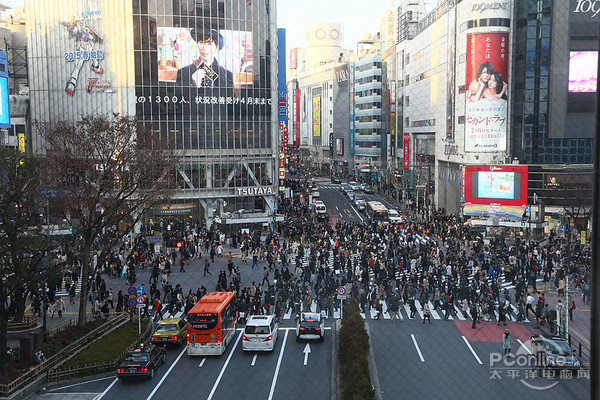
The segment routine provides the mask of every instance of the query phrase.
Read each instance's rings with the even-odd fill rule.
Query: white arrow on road
[[[304,365],[306,366],[308,362],[308,358],[311,351],[309,343],[307,343],[303,351],[304,355]]]

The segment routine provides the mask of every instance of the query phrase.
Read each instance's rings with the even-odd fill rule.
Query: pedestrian
[[[383,307],[381,302],[377,302],[375,308],[377,312],[376,317],[377,320],[379,320],[383,312]]]
[[[569,320],[573,320],[573,312],[576,308],[576,305],[573,298],[572,299],[571,297],[568,311],[569,313]]]
[[[511,340],[509,332],[509,330],[505,328],[503,338],[503,343],[504,357],[511,353]]]
[[[263,278],[261,286],[262,284],[263,286],[266,280],[268,286],[269,284],[270,286],[269,279],[269,272],[266,267],[264,267],[263,274]]]
[[[411,319],[415,319],[416,318],[415,313],[416,315],[417,310],[415,302],[415,298],[411,296],[409,300],[410,316],[409,318]]]
[[[107,299],[112,309],[116,308],[114,306],[113,294],[113,290],[111,287],[108,292]]]
[[[535,313],[533,309],[533,304],[535,300],[532,294],[533,293],[528,293],[526,301],[525,317],[528,318],[529,316],[529,310],[531,310],[531,312],[535,317]]]
[[[471,310],[471,316],[473,321],[472,324],[472,329],[476,329],[476,324],[478,320],[478,311],[479,303],[477,302],[475,303],[473,303]]]
[[[212,277],[212,273],[209,271],[210,265],[210,263],[208,259],[205,260],[204,271],[204,276],[205,278],[207,273],[208,274]]]
[[[590,294],[591,288],[590,283],[586,280],[583,286],[583,300],[584,304],[590,304]]]
[[[155,298],[155,301],[153,309],[154,309],[154,320],[156,320],[156,316],[160,316],[161,321],[163,318],[162,309],[162,305],[159,298]]]
[[[185,268],[184,270],[185,263],[186,261],[184,257],[182,256],[179,261],[180,269],[179,273],[180,272],[184,272],[185,274]]]
[[[423,324],[425,324],[425,320],[428,320],[430,325],[431,323],[431,312],[428,301],[427,303],[426,301],[424,304],[423,302]]]
[[[62,297],[59,296],[56,301],[55,304],[56,309],[58,313],[58,317],[61,318],[63,313],[64,310],[65,312],[65,305],[63,299],[62,301]]]

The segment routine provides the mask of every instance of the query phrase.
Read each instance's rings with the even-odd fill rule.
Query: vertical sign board
[[[24,153],[26,152],[26,148],[25,135],[24,133],[19,133],[18,136],[18,149],[20,153]]]
[[[350,121],[350,154],[354,154],[354,83],[353,85],[354,79],[354,64],[350,64]]]
[[[410,168],[410,133],[406,132],[404,132],[403,137],[403,169],[405,170],[409,170]]]
[[[8,67],[7,53],[0,51],[0,128],[10,128],[11,126],[10,119],[9,102]]]
[[[508,64],[509,32],[491,32],[489,33],[471,33],[467,35],[467,73],[466,80],[468,84],[466,96],[465,151],[470,152],[500,152],[506,150],[507,125]]]
[[[301,139],[300,138],[300,89],[295,89],[296,111],[295,115],[296,121],[295,143],[294,144],[295,147],[299,147]]]
[[[278,29],[278,106],[278,118],[280,129],[280,137],[283,153],[287,155],[288,150],[287,135],[287,96],[286,73],[286,34],[285,29]]]
[[[313,103],[312,107],[313,115],[313,137],[321,137],[321,96],[313,97]]]

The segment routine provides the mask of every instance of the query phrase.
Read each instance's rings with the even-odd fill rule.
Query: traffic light
[[[299,196],[302,200],[304,198],[304,194],[302,193],[301,192]]]

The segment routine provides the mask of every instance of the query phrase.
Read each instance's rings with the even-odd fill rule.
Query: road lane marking
[[[306,366],[308,362],[308,358],[310,353],[311,353],[310,344],[308,343],[306,343],[306,345],[303,351],[304,355],[304,366]]]
[[[462,336],[463,339],[466,344],[472,353],[473,355],[480,365],[483,365],[482,361],[480,359],[477,354],[476,354],[474,350],[465,336]]]
[[[425,362],[425,361],[422,354],[417,342],[414,334],[411,334],[412,340],[414,344],[418,354],[421,361],[421,362]]]
[[[251,363],[251,366],[254,366],[258,355],[258,353],[255,353]]]
[[[337,210],[339,211],[339,210],[338,206],[335,207],[336,209]]]
[[[214,395],[222,377],[231,359],[240,340],[242,336],[242,332],[240,332],[232,349],[231,350],[229,355],[218,376],[208,397],[207,400],[211,400]]]
[[[103,398],[108,392],[117,382],[120,379],[116,378],[115,378],[111,384],[98,396],[93,400],[99,400]]]
[[[187,346],[182,349],[182,350],[174,362],[167,371],[147,398],[146,400],[150,400],[158,390],[164,381],[170,373],[181,358],[186,351],[187,350]]]
[[[81,385],[100,381],[114,378],[114,376],[110,376],[108,377],[100,378],[83,382],[73,384],[59,387],[48,390],[48,392],[58,391],[60,390],[69,388]]]
[[[203,358],[199,365],[199,367],[202,367],[204,364],[206,360],[206,358]]]
[[[290,330],[286,330],[285,333],[283,342],[274,374],[274,376],[271,387],[269,395],[268,400],[272,400],[278,375],[280,368],[284,351],[286,344],[289,331]]]
[[[519,339],[517,339],[517,343],[518,341],[524,349],[531,355],[532,353],[526,345]]]

